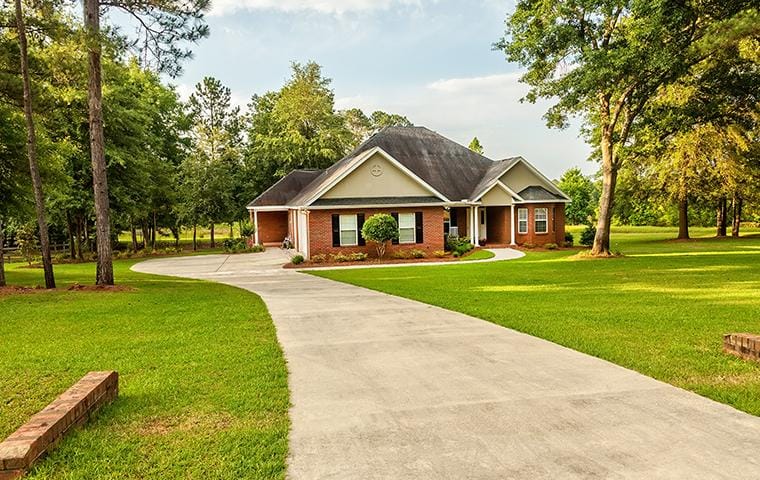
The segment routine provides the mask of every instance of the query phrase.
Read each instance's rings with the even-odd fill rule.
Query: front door
[[[478,236],[480,241],[487,240],[487,222],[486,207],[481,207],[479,210],[479,225]]]

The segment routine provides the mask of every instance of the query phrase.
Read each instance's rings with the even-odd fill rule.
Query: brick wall
[[[422,250],[429,254],[435,251],[444,249],[443,221],[444,207],[422,207],[418,208],[366,209],[318,210],[309,211],[309,234],[310,254],[349,252],[365,252],[372,256],[376,256],[376,245],[369,241],[366,246],[333,247],[332,240],[332,217],[333,213],[346,214],[364,213],[365,219],[376,213],[385,213],[390,214],[391,212],[406,213],[422,212],[423,218],[423,244],[413,244],[388,245],[387,254],[400,250],[405,250],[417,249]]]
[[[516,241],[518,245],[529,243],[536,245],[543,245],[547,243],[555,243],[561,246],[564,241],[565,229],[565,222],[564,203],[543,203],[539,204],[527,204],[515,205],[515,211],[514,226],[516,234]],[[544,234],[535,233],[535,208],[546,208],[548,216],[548,233]],[[520,234],[518,228],[519,208],[528,208],[528,234]]]
[[[69,429],[86,421],[96,409],[102,405],[115,399],[118,394],[118,374],[114,370],[105,372],[90,372],[0,444],[0,480],[8,480],[21,477],[32,465],[36,460],[54,446]]]
[[[284,211],[278,211],[274,212],[257,212],[258,226],[259,242],[263,244],[270,243],[280,244],[288,234],[289,225],[288,212]]]
[[[486,245],[491,244],[509,244],[511,240],[510,221],[510,207],[486,207],[486,228],[487,232]]]

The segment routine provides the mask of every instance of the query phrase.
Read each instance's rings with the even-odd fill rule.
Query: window
[[[399,243],[402,244],[415,243],[416,239],[415,232],[416,228],[415,215],[414,213],[401,213],[398,215],[399,233]]]
[[[356,215],[340,215],[339,219],[340,237],[340,246],[355,246],[358,244],[357,217]]]
[[[448,210],[444,210],[444,235],[448,235],[450,230],[451,224],[451,212]]]
[[[518,208],[518,234],[528,234],[528,208]]]
[[[548,233],[548,208],[537,208],[534,210],[535,222],[535,233],[539,234],[543,234]]]

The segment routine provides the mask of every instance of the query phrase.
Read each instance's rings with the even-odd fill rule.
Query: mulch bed
[[[121,285],[110,286],[94,285],[83,285],[75,283],[65,288],[65,290],[69,291],[98,292],[119,292],[134,291],[136,290],[132,287]],[[12,285],[0,287],[0,296],[19,295],[41,293],[64,290],[63,288],[53,289],[46,289],[39,285],[32,287]]]
[[[450,255],[441,258],[435,257],[415,258],[407,259],[385,258],[381,259],[377,258],[369,258],[363,261],[343,262],[326,262],[316,263],[308,261],[299,264],[287,263],[282,267],[288,269],[305,269],[319,267],[334,267],[358,265],[366,265],[368,266],[382,264],[404,264],[413,263],[417,264],[422,263],[437,263],[444,262],[455,263],[458,259]],[[474,249],[466,255],[458,258],[460,260],[465,259],[470,255],[480,249]]]

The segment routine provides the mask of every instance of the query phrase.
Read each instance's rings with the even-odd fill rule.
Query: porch
[[[456,235],[470,238],[473,244],[478,246],[487,245],[516,245],[513,226],[515,213],[513,206],[473,206],[451,207],[444,218],[444,232],[448,235]]]

